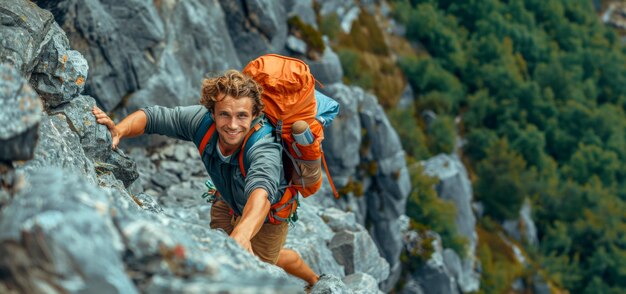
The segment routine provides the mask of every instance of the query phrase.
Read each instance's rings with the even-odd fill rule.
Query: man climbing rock
[[[263,261],[280,266],[287,272],[306,281],[311,287],[320,279],[295,251],[283,248],[288,230],[288,223],[284,221],[270,220],[270,207],[280,202],[286,194],[287,183],[282,166],[282,145],[277,142],[273,132],[266,132],[243,151],[244,142],[256,130],[268,123],[267,119],[263,114],[264,105],[261,97],[263,90],[256,81],[239,71],[231,70],[218,77],[204,80],[202,86],[202,97],[199,105],[170,108],[154,106],[144,108],[131,114],[116,125],[103,111],[96,107],[92,111],[99,123],[107,126],[112,136],[112,148],[116,149],[121,139],[146,134],[159,134],[183,140],[192,141],[197,137],[202,124],[210,121],[217,135],[206,135],[201,149],[202,159],[206,169],[217,189],[218,194],[211,210],[211,228],[223,230],[246,250],[257,256]],[[241,167],[239,156],[243,152],[249,167],[244,171]]]

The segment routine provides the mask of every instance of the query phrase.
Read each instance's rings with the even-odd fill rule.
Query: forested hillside
[[[399,63],[415,93],[415,107],[400,112],[413,115],[414,120],[404,120],[399,132],[409,156],[419,160],[436,153],[453,151],[457,127],[464,140],[461,153],[471,172],[476,199],[484,204],[486,214],[479,222],[480,245],[478,251],[483,269],[481,288],[485,293],[500,293],[509,288],[512,276],[524,276],[524,272],[541,272],[557,287],[575,293],[626,293],[626,102],[626,51],[619,36],[610,28],[602,24],[589,0],[509,0],[442,1],[391,0],[394,17],[406,27],[406,37],[426,53],[400,56]],[[516,217],[526,197],[531,200],[540,243],[534,247],[527,244],[526,250],[533,262],[531,268],[516,268],[503,261],[496,245],[488,243],[490,231],[501,221]],[[428,109],[438,115],[437,123],[426,127],[421,114]],[[460,118],[458,125],[453,124],[455,116]]]

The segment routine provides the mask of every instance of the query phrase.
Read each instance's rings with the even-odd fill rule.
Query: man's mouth
[[[226,130],[226,133],[231,136],[234,136],[238,134],[239,133],[241,132],[237,130]]]

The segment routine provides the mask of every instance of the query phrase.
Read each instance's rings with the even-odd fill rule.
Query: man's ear
[[[215,121],[213,111],[209,111],[209,115],[211,119],[211,120]]]

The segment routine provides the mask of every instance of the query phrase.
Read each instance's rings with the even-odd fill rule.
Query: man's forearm
[[[143,134],[147,123],[147,117],[144,111],[138,110],[125,118],[120,122],[116,126],[116,127],[120,134],[120,138],[125,137],[134,137]]]
[[[267,192],[263,189],[259,188],[252,192],[245,206],[240,221],[234,229],[231,236],[237,236],[246,238],[247,240],[251,240],[258,232],[262,226],[269,211],[270,207],[270,203],[267,196]]]

